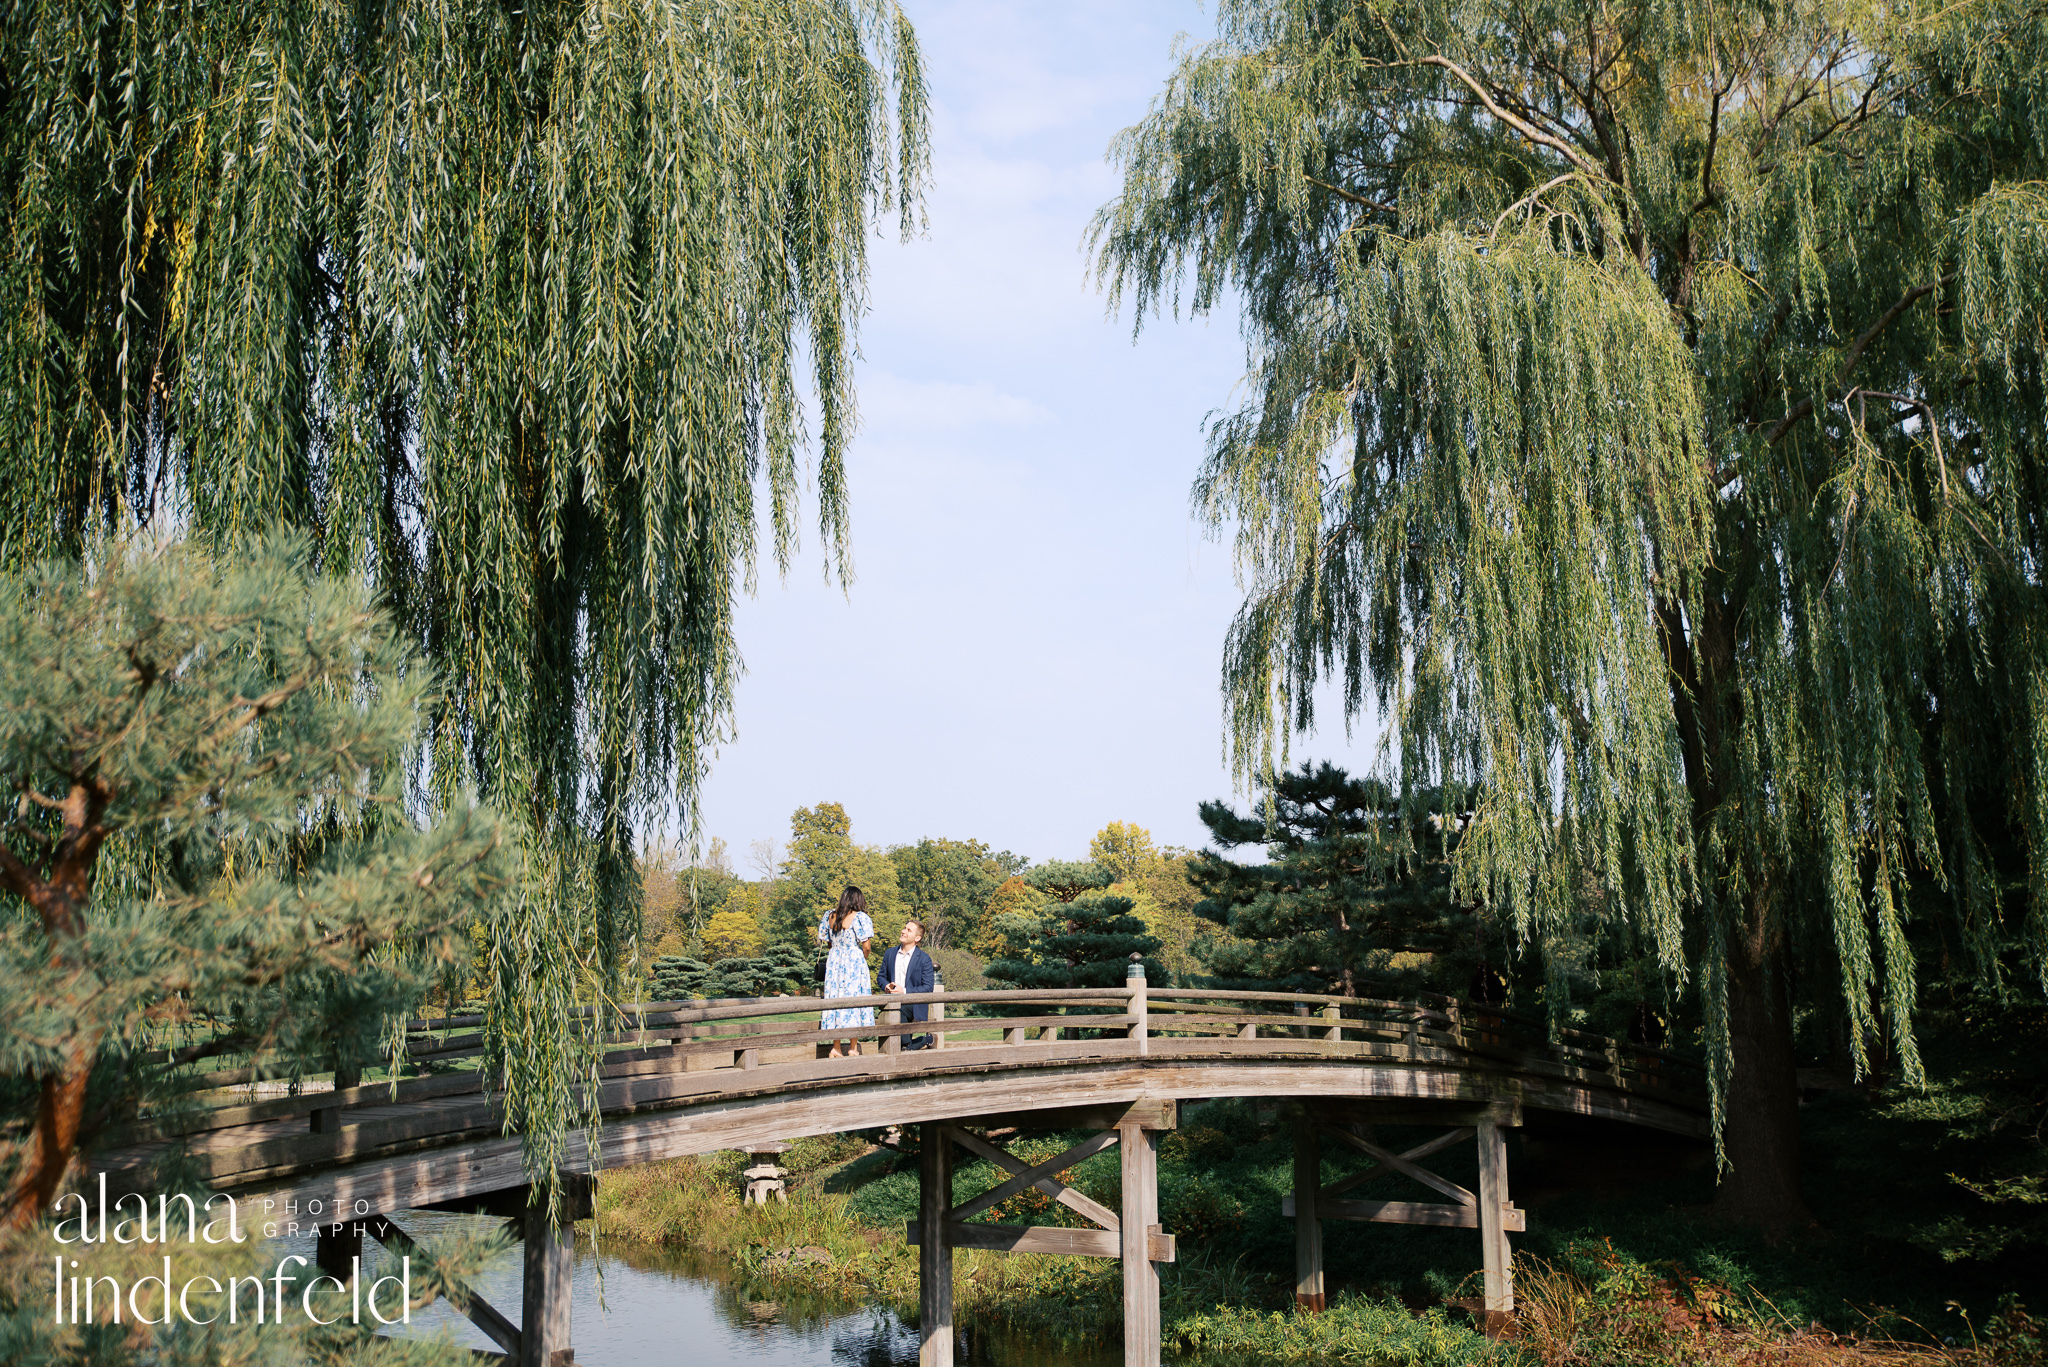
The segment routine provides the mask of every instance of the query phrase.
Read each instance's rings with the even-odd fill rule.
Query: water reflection
[[[847,1311],[822,1299],[784,1293],[778,1301],[752,1299],[726,1275],[730,1269],[690,1253],[615,1242],[606,1245],[601,1288],[597,1261],[582,1242],[575,1251],[572,1299],[572,1341],[579,1367],[916,1367],[918,1332],[885,1309]],[[963,1334],[955,1352],[960,1367],[1027,1367],[1056,1362],[1063,1367],[1109,1367],[1119,1355],[1089,1352],[1008,1336]],[[494,1259],[472,1283],[483,1298],[516,1322],[520,1304],[520,1255],[516,1247]],[[496,1346],[466,1319],[439,1302],[415,1314],[403,1332],[413,1335],[447,1334],[457,1344],[494,1352]],[[398,1214],[396,1223],[423,1242],[465,1231],[487,1232],[500,1222],[487,1217],[416,1211]],[[370,1277],[396,1273],[396,1260],[365,1239],[365,1271]],[[280,1240],[281,1252],[313,1257],[313,1239]]]

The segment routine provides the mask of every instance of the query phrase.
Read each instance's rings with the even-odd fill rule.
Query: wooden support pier
[[[1318,1197],[1321,1186],[1319,1131],[1313,1118],[1305,1113],[1296,1118],[1294,1126],[1293,1213],[1296,1223],[1296,1274],[1295,1301],[1298,1310],[1315,1313],[1326,1309],[1321,1221],[1318,1211]]]
[[[952,1251],[964,1247],[1011,1253],[1039,1253],[1120,1258],[1124,1268],[1124,1348],[1127,1367],[1158,1367],[1160,1356],[1159,1264],[1176,1260],[1174,1237],[1161,1229],[1158,1210],[1157,1153],[1159,1132],[1173,1128],[1177,1108],[1171,1103],[1140,1103],[1117,1106],[1029,1112],[923,1125],[920,1152],[920,1216],[907,1227],[907,1241],[919,1247],[921,1327],[920,1367],[952,1367],[954,1342],[952,1319]],[[966,1127],[969,1123],[987,1128],[1011,1125],[1094,1131],[1088,1137],[1050,1160],[1033,1165],[1005,1151]],[[970,1223],[974,1217],[1034,1187],[1094,1223],[1095,1229]],[[1114,1211],[1059,1181],[1055,1175],[1114,1146],[1121,1153],[1120,1209]],[[952,1152],[956,1145],[1012,1174],[1009,1180],[958,1206],[951,1205]]]
[[[417,1207],[421,1209],[502,1217],[518,1228],[523,1244],[521,1314],[517,1323],[458,1279],[450,1285],[450,1303],[503,1351],[495,1355],[479,1349],[479,1357],[495,1358],[509,1367],[573,1367],[574,1353],[571,1343],[571,1283],[574,1223],[591,1215],[593,1186],[587,1174],[561,1174],[562,1191],[556,1217],[550,1218],[545,1203],[531,1203],[529,1186],[502,1189]],[[395,1255],[420,1260],[424,1255],[418,1242],[386,1213],[345,1220],[319,1229],[315,1260],[323,1271],[345,1283],[359,1268],[365,1233]]]
[[[544,1203],[529,1204],[523,1218],[522,1316],[516,1360],[517,1367],[567,1367],[575,1360],[571,1340],[571,1313],[573,1222],[551,1218]]]
[[[1296,1305],[1310,1312],[1324,1309],[1321,1221],[1332,1219],[1475,1229],[1480,1232],[1483,1275],[1482,1324],[1489,1334],[1501,1333],[1514,1312],[1511,1252],[1507,1234],[1527,1227],[1524,1215],[1509,1199],[1504,1129],[1521,1125],[1520,1106],[1501,1102],[1481,1108],[1417,1107],[1409,1103],[1381,1105],[1351,1103],[1338,1108],[1305,1105],[1295,1121],[1294,1191],[1282,1202],[1282,1214],[1296,1220]],[[1358,1136],[1342,1125],[1359,1121],[1376,1124],[1451,1125],[1447,1132],[1397,1155]],[[1355,1200],[1346,1195],[1352,1188],[1395,1172],[1451,1198],[1451,1203]],[[1476,1194],[1421,1166],[1422,1159],[1469,1140],[1476,1143],[1480,1188]],[[1324,1187],[1320,1177],[1320,1140],[1325,1133],[1375,1160],[1356,1174]]]

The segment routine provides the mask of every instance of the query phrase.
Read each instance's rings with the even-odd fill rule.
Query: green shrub
[[[1241,1305],[1221,1305],[1205,1313],[1189,1314],[1170,1326],[1174,1343],[1183,1350],[1247,1358],[1274,1363],[1314,1362],[1379,1367],[1469,1367],[1473,1364],[1507,1364],[1515,1361],[1515,1351],[1449,1319],[1441,1307],[1415,1316],[1397,1302],[1342,1296],[1323,1313],[1265,1312]]]

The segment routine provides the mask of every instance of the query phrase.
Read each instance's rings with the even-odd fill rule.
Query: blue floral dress
[[[823,994],[827,998],[864,996],[873,994],[873,984],[860,942],[872,939],[874,933],[871,919],[864,913],[856,913],[843,930],[834,935],[830,927],[833,912],[827,911],[820,921],[819,937],[830,941]],[[874,1008],[863,1007],[824,1011],[821,1018],[821,1031],[873,1026]]]

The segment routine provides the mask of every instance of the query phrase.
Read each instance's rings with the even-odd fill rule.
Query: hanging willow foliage
[[[2035,871],[2023,936],[2048,974],[2048,625],[2039,606],[2047,500],[2042,322],[2048,291],[2048,11],[2014,0],[1900,6],[1828,1],[1223,0],[1217,41],[1187,52],[1151,114],[1116,143],[1124,187],[1094,226],[1100,277],[1139,314],[1240,302],[1253,365],[1245,407],[1214,420],[1195,503],[1215,529],[1233,529],[1245,598],[1224,654],[1230,733],[1241,778],[1259,778],[1314,721],[1313,689],[1341,678],[1347,722],[1374,699],[1408,791],[1474,782],[1487,794],[1458,859],[1458,881],[1540,942],[1592,915],[1637,927],[1675,977],[1697,962],[1734,1167],[1796,1173],[1788,977],[1794,952],[1833,964],[1858,1056],[1884,1030],[1907,1077],[1918,1077],[1906,895],[1914,881],[1943,883],[1989,978],[2002,916],[1984,840],[2019,833]]]
[[[0,525],[10,566],[138,526],[223,540],[254,524],[308,528],[324,573],[365,577],[447,681],[421,789],[438,802],[474,785],[523,824],[533,879],[490,936],[492,1061],[536,1166],[550,1170],[596,1056],[586,1045],[605,1018],[571,1008],[610,998],[637,932],[633,832],[650,810],[679,799],[687,816],[711,750],[726,733],[740,663],[731,632],[734,594],[755,575],[758,488],[778,569],[797,546],[804,467],[814,456],[817,529],[829,574],[850,577],[843,456],[854,419],[850,367],[872,216],[893,211],[914,231],[927,169],[926,95],[913,31],[893,0],[644,0],[638,3],[319,3],[107,5],[19,2],[0,24],[0,395]]]

